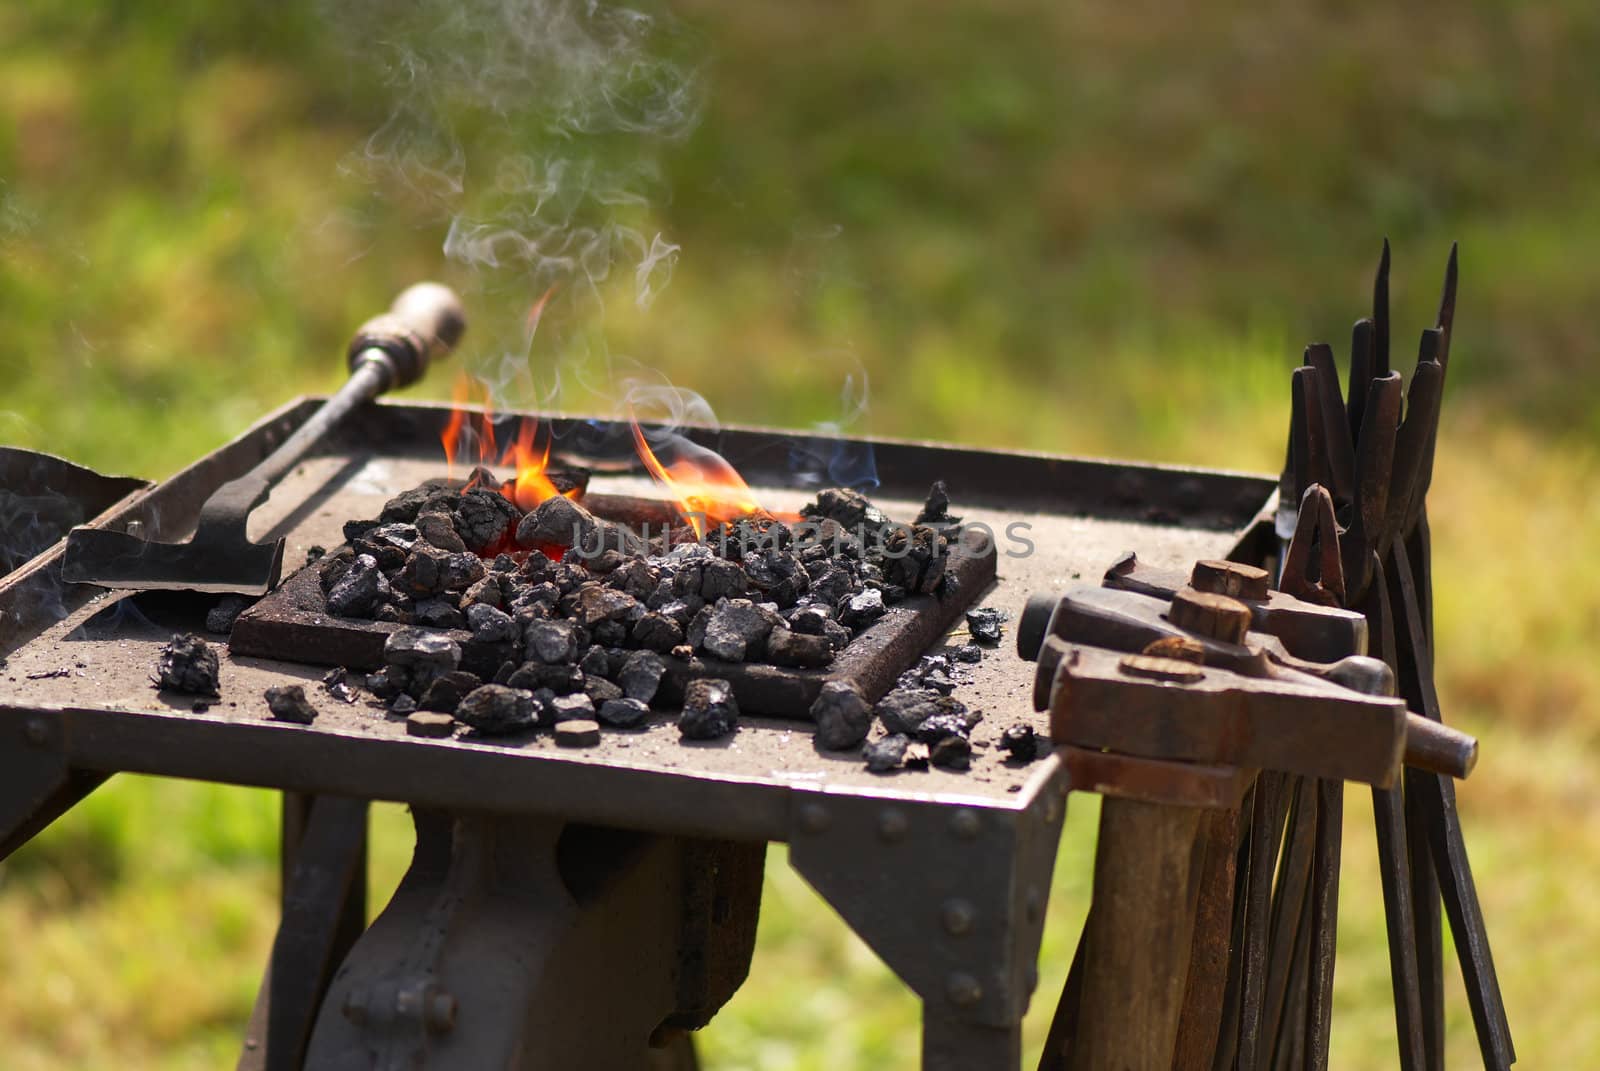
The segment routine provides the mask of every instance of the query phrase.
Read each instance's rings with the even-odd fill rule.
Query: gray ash
[[[173,636],[160,650],[155,671],[151,678],[158,688],[195,696],[220,697],[218,656],[200,636],[191,633]]]

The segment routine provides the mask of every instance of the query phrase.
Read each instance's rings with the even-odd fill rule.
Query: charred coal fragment
[[[465,696],[475,690],[483,683],[479,677],[466,671],[454,670],[441,674],[432,681],[419,699],[418,705],[421,710],[447,713],[454,713]]]
[[[308,700],[302,685],[271,686],[266,689],[264,695],[271,717],[276,720],[305,725],[312,724],[318,713]]]
[[[485,644],[495,644],[516,639],[521,633],[512,617],[503,611],[487,603],[475,603],[467,608],[465,616],[467,626],[472,630],[474,642]]]
[[[867,743],[861,752],[867,769],[875,773],[886,773],[899,768],[903,764],[910,741],[905,734],[890,734],[878,740]]]
[[[841,601],[838,608],[838,620],[842,625],[859,631],[874,622],[886,612],[885,600],[882,592],[875,588],[869,588]]]
[[[379,605],[389,600],[392,593],[388,579],[383,573],[376,559],[370,555],[358,555],[347,568],[338,570],[338,578],[327,591],[327,608],[332,615],[350,617],[369,617]]]
[[[388,704],[389,708],[393,713],[404,716],[410,715],[418,709],[418,701],[408,693],[402,692],[394,697]]]
[[[427,511],[451,512],[460,496],[442,480],[428,480],[417,487],[403,492],[387,501],[380,514],[379,522],[384,523],[398,522],[413,523],[420,513]]]
[[[958,662],[968,664],[976,664],[982,662],[983,652],[981,647],[974,643],[968,643],[956,647],[952,653],[952,657]]]
[[[1025,723],[1018,723],[1004,730],[1000,739],[1000,747],[1006,751],[1010,760],[1018,764],[1027,764],[1038,758],[1042,749],[1040,739],[1032,726]]]
[[[161,647],[152,681],[161,689],[197,696],[216,697],[220,695],[218,655],[200,636],[191,633],[173,636],[170,642]]]
[[[549,720],[556,725],[566,721],[594,719],[596,711],[594,703],[588,696],[580,692],[567,695],[558,695],[546,701],[545,706]]]
[[[734,662],[759,660],[765,651],[767,638],[781,620],[775,610],[742,598],[729,598],[717,604],[706,623],[700,647],[707,653],[718,659]]]
[[[650,715],[650,709],[647,703],[637,699],[625,697],[606,701],[599,706],[596,716],[599,723],[616,728],[635,728],[645,723]]]
[[[391,634],[385,642],[384,655],[386,664],[405,670],[407,680],[407,690],[417,692],[417,697],[438,677],[457,668],[461,662],[462,652],[460,646],[449,637],[417,628],[402,628]]]
[[[648,703],[654,699],[665,672],[665,665],[659,655],[651,651],[639,651],[628,656],[618,674],[617,681],[626,697]]]
[[[516,527],[515,540],[519,546],[532,549],[547,547],[569,548],[582,543],[593,534],[596,528],[596,520],[586,509],[563,496],[556,496],[545,500],[521,518]]]
[[[959,524],[961,518],[949,515],[950,500],[946,483],[942,479],[933,481],[924,504],[915,520],[914,524],[938,527],[948,525]]]
[[[866,737],[872,721],[872,708],[853,683],[843,681],[829,681],[822,686],[817,699],[809,709],[816,726],[815,738],[819,747],[829,750],[841,750],[858,746]]]
[[[535,702],[532,692],[500,685],[486,684],[475,689],[462,698],[455,711],[456,719],[485,735],[494,735],[524,731],[533,727],[535,722]]]
[[[682,738],[693,740],[711,740],[724,737],[734,732],[738,724],[738,709],[730,682],[716,678],[699,678],[689,682],[685,689],[683,708],[678,720],[678,727]]]
[[[332,697],[347,704],[353,704],[357,698],[356,686],[351,682],[349,670],[342,667],[335,667],[327,672],[321,679],[324,691]]]
[[[814,521],[831,520],[852,532],[859,528],[880,528],[888,523],[887,517],[863,495],[853,490],[844,488],[833,488],[820,491],[815,502],[801,509],[802,516]]]
[[[601,676],[584,674],[584,684],[581,690],[590,700],[593,705],[597,707],[607,701],[623,697],[623,690],[619,685]]]
[[[997,646],[1002,640],[1002,625],[1008,616],[1004,611],[991,607],[979,607],[966,612],[965,616],[970,634],[974,642],[986,646]]]
[[[937,715],[952,712],[951,703],[964,710],[964,706],[953,700],[949,700],[932,689],[897,687],[882,697],[875,708],[875,712],[890,733],[916,734],[924,721]]]
[[[467,547],[461,536],[457,531],[451,513],[441,512],[420,513],[416,519],[416,528],[421,538],[433,547],[443,551],[457,553],[466,551]]]
[[[463,493],[459,504],[453,514],[454,527],[467,549],[476,554],[502,541],[511,527],[519,523],[519,512],[514,504],[496,490],[480,487],[476,487]]]

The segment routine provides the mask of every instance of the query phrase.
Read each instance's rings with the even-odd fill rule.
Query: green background
[[[1582,3],[1075,5],[1039,3],[683,4],[642,43],[646,65],[473,66],[504,5],[415,3],[388,25],[381,4],[20,1],[0,8],[0,438],[107,469],[159,478],[294,395],[336,387],[344,336],[406,282],[439,276],[464,291],[477,321],[462,361],[512,401],[613,409],[638,377],[699,391],[721,418],[1269,471],[1281,463],[1290,371],[1307,341],[1330,340],[1343,358],[1384,236],[1393,240],[1397,368],[1431,318],[1449,242],[1461,241],[1461,291],[1433,499],[1440,683],[1447,718],[1481,736],[1483,761],[1459,797],[1519,1053],[1531,1068],[1600,1064],[1600,911],[1591,886],[1600,869],[1600,673],[1592,649],[1600,614],[1593,252],[1600,234],[1600,8]],[[266,793],[119,777],[0,869],[0,1067],[22,1069],[223,1067],[233,1058],[274,927],[276,808]],[[913,1067],[918,1006],[773,851],[753,979],[702,1038],[711,1069]],[[1364,793],[1349,794],[1332,1064],[1383,1069],[1395,1062],[1378,878]],[[566,160],[568,180],[539,219],[602,229],[609,273],[538,270],[523,258],[474,267],[440,253],[460,213],[530,228],[523,160]],[[1027,1037],[1036,1052],[1082,923],[1095,822],[1093,800],[1074,796]],[[649,115],[688,70],[682,102],[698,116],[649,133],[575,130],[568,107],[616,90],[615,116]],[[376,817],[375,897],[393,885],[408,851],[408,819],[387,806]],[[1448,1031],[1452,1063],[1477,1061],[1466,1003],[1452,965]],[[644,276],[654,301],[641,303],[638,248],[659,234],[682,251]],[[561,283],[531,342],[522,318],[551,281]],[[426,59],[425,78],[396,79],[402,54]],[[447,395],[443,375],[413,393]]]

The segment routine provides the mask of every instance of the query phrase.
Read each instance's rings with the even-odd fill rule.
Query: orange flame
[[[502,493],[524,511],[531,510],[541,502],[560,493],[547,475],[551,444],[548,436],[543,437],[543,448],[537,447],[539,425],[536,418],[524,418],[520,424],[516,439],[510,443],[500,461],[502,465],[514,465],[515,475],[501,487]]]
[[[709,524],[728,522],[751,516],[762,517],[774,516],[761,506],[744,480],[728,462],[715,452],[700,446],[681,436],[673,435],[673,448],[678,457],[669,464],[664,464],[650,447],[638,420],[630,412],[630,420],[638,455],[652,476],[666,488],[699,538],[704,538]]]
[[[490,466],[495,464],[512,467],[515,474],[500,486],[500,492],[526,512],[559,492],[547,475],[551,445],[547,435],[540,447],[539,422],[534,418],[524,418],[520,423],[517,434],[497,458],[493,400],[488,390],[463,372],[453,387],[453,408],[441,436],[447,462],[447,472],[453,476],[458,465]],[[478,481],[476,473],[469,481],[468,488]],[[474,399],[481,392],[481,401]]]

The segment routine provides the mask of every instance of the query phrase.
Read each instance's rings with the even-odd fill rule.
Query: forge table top
[[[972,770],[869,774],[856,754],[817,751],[807,723],[747,716],[731,739],[686,745],[664,712],[639,732],[606,731],[598,748],[559,749],[548,734],[514,742],[408,737],[404,720],[361,697],[353,705],[336,700],[318,685],[325,668],[222,653],[221,698],[196,711],[193,700],[155,691],[149,680],[158,649],[176,630],[204,632],[204,614],[215,598],[158,592],[133,595],[59,583],[59,545],[0,584],[0,636],[9,652],[1,674],[0,733],[20,725],[28,742],[58,748],[75,770],[134,771],[485,811],[559,814],[573,819],[692,835],[788,840],[798,801],[823,793],[1018,811],[1065,776],[1054,756],[1023,766],[1003,761],[997,738],[1017,722],[1047,729],[1030,704],[1033,666],[1017,657],[1010,636],[989,650],[954,695],[981,712]],[[998,580],[973,603],[1002,608],[1014,625],[1029,594],[1096,580],[1121,551],[1132,549],[1150,563],[1181,568],[1199,557],[1225,557],[1262,514],[1274,484],[1258,477],[896,443],[877,443],[877,464],[885,483],[872,497],[893,517],[913,516],[932,477],[948,480],[954,512],[989,526],[999,538]],[[443,471],[435,432],[446,411],[436,406],[375,405],[284,480],[252,520],[252,535],[288,537],[285,573],[301,566],[311,545],[336,546],[344,520],[374,516],[387,498]],[[289,406],[178,476],[120,504],[94,523],[116,525],[138,515],[163,539],[182,538],[210,489],[248,468],[315,406],[310,399]],[[745,473],[764,505],[795,509],[812,493],[786,484],[787,432],[728,430],[704,437]],[[262,693],[270,685],[301,682],[320,715],[310,727],[270,721]],[[593,491],[650,494],[642,474],[599,474]]]

